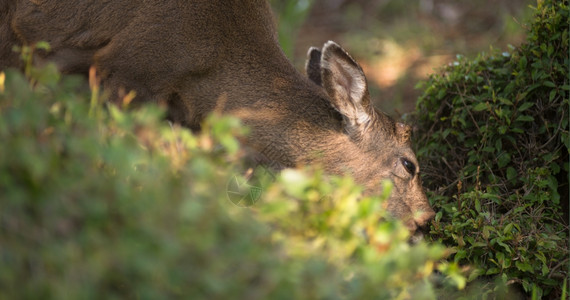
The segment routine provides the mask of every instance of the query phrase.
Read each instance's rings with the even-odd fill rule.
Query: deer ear
[[[307,54],[307,59],[305,67],[306,72],[309,79],[318,85],[322,87],[321,72],[321,51],[315,47],[311,47]]]
[[[397,123],[396,126],[396,135],[399,143],[402,144],[406,144],[410,142],[411,134],[411,127],[405,124],[401,123]]]
[[[371,105],[365,76],[363,70],[349,54],[336,43],[329,41],[324,45],[320,64],[321,72],[322,84],[330,97],[332,106],[342,114],[345,124],[345,129],[351,134],[364,132],[373,118],[374,111]]]

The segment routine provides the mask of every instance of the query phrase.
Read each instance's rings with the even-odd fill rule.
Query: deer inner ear
[[[330,98],[331,104],[343,117],[346,131],[351,134],[354,138],[358,139],[362,138],[362,134],[369,125],[374,115],[374,111],[370,102],[365,75],[358,63],[343,49],[334,42],[329,41],[324,46],[322,51],[320,64],[322,84]]]

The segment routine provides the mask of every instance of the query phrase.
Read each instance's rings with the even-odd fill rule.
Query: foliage
[[[529,30],[527,41],[518,48],[502,53],[492,50],[473,59],[458,56],[457,61],[419,85],[424,91],[418,102],[415,116],[418,128],[416,145],[418,157],[421,163],[424,183],[430,189],[431,199],[438,213],[431,229],[432,238],[454,248],[456,252],[452,260],[462,264],[471,264],[477,268],[470,277],[498,275],[503,283],[520,284],[527,293],[533,292],[538,296],[560,297],[562,282],[568,279],[568,156],[569,152],[568,111],[570,87],[568,79],[568,1],[543,0],[538,2]],[[482,293],[492,292],[489,288]]]
[[[278,30],[279,42],[284,52],[290,60],[294,60],[294,55],[295,39],[296,33],[302,24],[310,10],[311,5],[313,4],[313,0],[270,0],[273,9],[279,19],[278,22],[279,23]]]
[[[447,254],[442,246],[423,243],[411,246],[407,243],[408,233],[400,223],[389,219],[378,226],[378,218],[383,217],[382,202],[390,191],[381,197],[359,198],[360,188],[349,178],[325,177],[319,169],[285,171],[264,189],[261,200],[252,208],[239,207],[228,201],[227,184],[240,168],[241,151],[236,138],[246,133],[236,119],[211,115],[204,124],[202,132],[197,134],[162,121],[163,112],[152,105],[128,112],[102,102],[94,72],[90,78],[91,93],[86,91],[82,78],[59,75],[52,64],[40,69],[27,66],[29,78],[14,70],[0,72],[0,175],[0,289],[5,299],[166,299],[170,298],[209,299],[345,299],[396,298],[433,299],[436,295],[428,277],[435,268],[445,272],[448,285],[461,286],[464,281],[453,263],[436,263]]]

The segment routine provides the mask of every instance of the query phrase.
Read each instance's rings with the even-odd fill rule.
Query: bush
[[[498,276],[501,282],[509,284],[520,284],[527,293],[559,299],[563,281],[568,279],[568,186],[569,122],[568,97],[570,90],[568,78],[568,1],[543,0],[538,2],[528,33],[527,41],[518,48],[502,53],[495,50],[472,59],[458,56],[457,61],[419,85],[423,90],[414,115],[417,127],[415,148],[422,167],[423,179],[435,207],[439,211],[431,228],[431,238],[455,249],[454,262],[473,265],[476,269],[471,274],[471,280],[479,276]],[[492,292],[492,288],[483,289],[483,294]]]
[[[407,243],[408,233],[399,222],[387,220],[379,226],[376,221],[385,214],[381,205],[386,196],[358,200],[360,189],[350,178],[325,177],[319,169],[285,171],[272,183],[263,187],[262,197],[252,209],[231,204],[226,193],[229,181],[239,175],[241,153],[236,139],[245,132],[236,119],[211,115],[199,135],[162,121],[163,112],[152,105],[128,112],[102,103],[94,75],[90,79],[91,92],[86,91],[82,78],[61,76],[52,64],[42,69],[27,68],[28,78],[13,69],[0,72],[0,189],[0,281],[1,299],[167,299],[172,298],[207,299],[330,299],[395,298],[434,299],[436,294],[428,276],[437,268],[445,272],[444,282],[460,287],[464,281],[454,263],[436,263],[447,254],[443,246],[420,243],[412,247]]]

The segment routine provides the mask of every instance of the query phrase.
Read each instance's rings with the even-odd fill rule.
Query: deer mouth
[[[413,235],[409,238],[408,242],[410,245],[414,245],[419,243],[420,242],[424,240],[424,236],[425,236],[423,232],[419,230],[417,230],[417,231],[413,233]]]
[[[410,245],[414,245],[424,240],[425,235],[429,233],[429,225],[420,226],[420,225],[414,222],[415,227],[415,231],[409,230],[412,234],[408,242]]]

